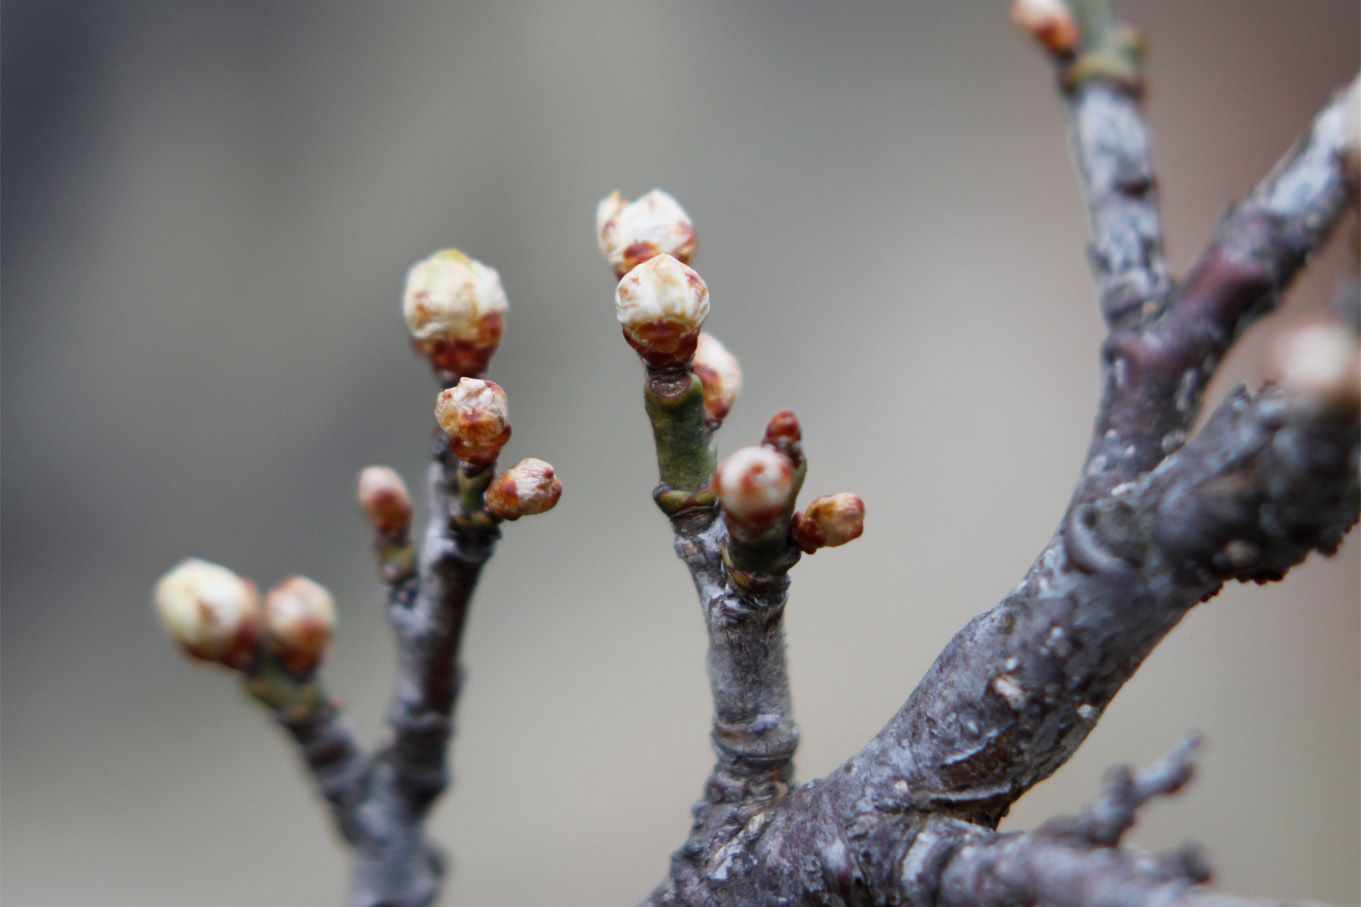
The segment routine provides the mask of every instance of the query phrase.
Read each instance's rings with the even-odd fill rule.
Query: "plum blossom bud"
[[[729,518],[747,526],[758,527],[772,525],[788,510],[795,483],[795,467],[787,456],[767,446],[749,446],[735,451],[719,466],[715,477],[716,493],[723,508]]]
[[[708,288],[695,271],[668,254],[661,254],[634,268],[620,281],[616,291],[616,313],[626,339],[649,365],[659,368],[684,364],[693,356],[701,326],[709,311]]]
[[[698,339],[693,362],[694,374],[700,378],[703,390],[705,417],[708,422],[716,424],[721,423],[728,413],[739,394],[742,386],[742,372],[737,358],[719,341],[710,334],[701,332]]]
[[[1361,396],[1361,353],[1355,333],[1344,324],[1333,322],[1319,322],[1292,331],[1277,340],[1270,353],[1269,370],[1278,375],[1282,384],[1300,394],[1327,405],[1356,406]]]
[[[775,414],[768,422],[763,438],[762,444],[785,455],[797,466],[803,462],[801,426],[795,414],[789,410],[784,410]]]
[[[446,249],[416,263],[408,270],[403,301],[403,312],[416,348],[440,372],[457,376],[482,374],[499,344],[508,302],[497,271],[473,259],[456,249]]]
[[[484,496],[484,503],[488,512],[501,520],[514,520],[524,516],[540,514],[552,509],[558,501],[562,492],[562,485],[551,464],[539,459],[526,458],[507,471],[496,476],[489,485]]]
[[[455,387],[444,390],[436,400],[435,416],[440,426],[450,438],[451,448],[458,459],[474,469],[487,466],[494,462],[501,449],[509,439],[511,428],[508,420],[506,395],[500,386],[494,382],[464,376]]]
[[[394,537],[405,536],[409,529],[412,516],[412,505],[408,489],[399,474],[388,466],[375,465],[364,468],[359,474],[357,493],[359,503],[371,525],[381,535]]]
[[[274,644],[279,662],[294,675],[304,676],[313,671],[323,656],[333,634],[336,622],[336,614],[332,596],[325,588],[305,577],[296,576],[286,579],[266,595],[266,629]]]
[[[853,494],[842,493],[815,498],[803,511],[794,515],[792,525],[793,536],[796,543],[806,553],[812,553],[822,547],[833,547],[844,545],[863,534],[864,506],[862,499]]]
[[[1015,23],[1043,45],[1050,53],[1063,54],[1071,53],[1076,49],[1080,39],[1080,32],[1076,21],[1065,0],[1014,0],[1011,9],[1011,17]]]
[[[154,600],[160,616],[172,639],[194,658],[206,661],[218,662],[238,669],[246,667],[252,660],[263,629],[260,602],[255,584],[222,566],[197,559],[186,559],[164,575],[155,587]]]
[[[693,223],[674,197],[661,189],[654,189],[630,204],[618,191],[602,200],[597,207],[597,231],[600,250],[620,278],[635,267],[659,254],[669,254],[685,264],[689,262],[696,248],[696,236]]]

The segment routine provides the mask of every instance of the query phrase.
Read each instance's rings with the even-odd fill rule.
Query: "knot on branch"
[[[1094,574],[1128,574],[1144,563],[1146,546],[1136,519],[1136,513],[1130,505],[1116,498],[1106,498],[1090,504],[1084,504],[1074,507],[1063,527],[1063,540],[1070,559],[1082,571]]]

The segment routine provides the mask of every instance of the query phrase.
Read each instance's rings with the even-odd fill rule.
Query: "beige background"
[[[550,458],[568,485],[557,513],[512,526],[480,592],[468,639],[470,679],[459,715],[456,787],[433,821],[457,859],[448,904],[630,904],[660,879],[709,763],[702,632],[684,575],[648,497],[653,475],[637,365],[613,325],[609,277],[592,244],[593,203],[611,189],[670,188],[696,218],[715,331],[741,355],[750,386],[721,437],[725,450],[752,439],[775,408],[797,406],[812,459],[808,493],[855,489],[869,504],[866,538],[800,565],[787,622],[805,778],[827,770],[875,733],[953,631],[1010,589],[1051,531],[1077,470],[1093,407],[1099,327],[1083,257],[1086,236],[1049,71],[1006,21],[1005,2],[407,3],[7,2],[4,41],[3,897],[17,905],[339,904],[345,867],[289,749],[223,675],[186,664],[165,643],[147,604],[153,579],[184,554],[202,554],[267,583],[299,571],[329,584],[342,604],[342,636],[327,673],[367,736],[376,733],[394,662],[350,485],[361,465],[386,461],[417,477],[434,390],[406,349],[396,301],[408,262],[453,243],[500,268],[513,304],[494,374],[509,390],[516,433],[509,454]],[[1358,549],[1354,537],[1333,562],[1313,561],[1282,587],[1233,589],[1188,617],[1117,700],[1079,758],[1017,808],[1012,828],[1085,803],[1108,763],[1155,759],[1193,727],[1207,735],[1203,775],[1182,798],[1152,808],[1134,837],[1147,848],[1201,840],[1231,890],[1358,901]],[[1128,4],[1152,40],[1150,105],[1173,263],[1184,269],[1229,201],[1257,180],[1358,62],[1355,2],[1161,2]],[[1329,300],[1344,256],[1335,246],[1277,317],[1248,336],[1226,379],[1257,380],[1263,336]]]

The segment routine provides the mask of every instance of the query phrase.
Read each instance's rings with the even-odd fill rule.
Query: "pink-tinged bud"
[[[405,536],[409,529],[412,517],[412,504],[408,490],[400,475],[388,466],[375,465],[366,467],[359,474],[357,492],[358,501],[368,520],[377,533],[385,536],[396,537]]]
[[[784,410],[775,414],[767,424],[762,444],[783,454],[797,465],[803,461],[803,455],[801,444],[801,427],[796,416],[792,411]]]
[[[326,589],[308,578],[297,576],[287,579],[268,592],[266,599],[266,629],[275,646],[277,658],[284,668],[297,676],[306,676],[319,664],[332,637],[336,623],[335,606],[331,595]]]
[[[726,514],[732,519],[750,527],[761,527],[774,524],[789,508],[795,481],[795,468],[789,457],[764,445],[740,448],[729,456],[718,468],[715,478],[717,496]]]
[[[695,271],[668,254],[661,254],[635,267],[619,282],[616,292],[616,313],[626,339],[648,364],[658,368],[684,364],[694,355],[701,325],[709,312],[708,288]]]
[[[453,376],[482,374],[499,344],[508,302],[497,271],[454,249],[446,249],[414,264],[408,272],[403,300],[403,312],[416,348],[438,371]]]
[[[539,459],[526,458],[507,471],[496,476],[489,485],[484,496],[484,504],[488,512],[501,520],[514,520],[520,517],[540,514],[552,509],[558,501],[562,492],[562,485],[551,464]]]
[[[493,463],[510,436],[506,395],[500,386],[494,382],[465,377],[454,387],[441,392],[435,406],[435,416],[440,426],[450,438],[451,448],[458,459],[474,469],[485,467]]]
[[[251,662],[263,630],[263,621],[258,593],[255,584],[224,567],[197,559],[186,559],[163,576],[155,587],[154,600],[161,619],[173,640],[194,658],[223,664],[240,670]]]
[[[742,386],[742,372],[737,358],[719,341],[710,334],[702,332],[699,336],[693,360],[693,370],[702,382],[705,416],[708,422],[718,424],[726,417],[739,394]]]
[[[794,515],[792,525],[793,536],[796,543],[804,552],[810,554],[823,547],[834,547],[846,544],[862,535],[864,526],[864,505],[862,499],[853,494],[843,493],[815,498],[803,511]]]
[[[1076,51],[1080,38],[1080,32],[1076,21],[1065,0],[1014,0],[1011,9],[1011,17],[1015,23],[1043,45],[1049,52],[1057,54],[1068,54]]]
[[[1293,330],[1277,339],[1269,354],[1268,370],[1278,377],[1281,383],[1298,394],[1330,406],[1356,406],[1361,397],[1361,352],[1356,334],[1344,324],[1333,322],[1320,322]]]
[[[602,200],[597,207],[597,232],[600,249],[618,277],[622,277],[638,265],[660,254],[667,254],[685,263],[690,262],[696,247],[696,236],[693,223],[674,197],[661,189],[654,189],[630,204],[618,191]]]

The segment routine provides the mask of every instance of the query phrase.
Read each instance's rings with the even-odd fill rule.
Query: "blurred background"
[[[1100,326],[1083,257],[1087,237],[1049,68],[994,2],[353,3],[6,0],[3,36],[3,897],[9,905],[337,905],[347,885],[344,859],[289,747],[226,674],[185,663],[164,639],[148,600],[156,576],[189,553],[221,562],[266,585],[298,572],[328,584],[341,604],[341,635],[326,674],[368,739],[377,733],[395,661],[351,484],[362,465],[382,461],[419,480],[435,386],[408,349],[397,302],[408,263],[453,243],[500,269],[511,300],[506,339],[491,374],[509,390],[515,434],[507,455],[552,460],[568,489],[556,513],[512,525],[481,586],[466,645],[470,677],[458,715],[454,784],[431,829],[455,854],[447,904],[635,903],[662,877],[710,762],[703,634],[687,579],[649,497],[655,474],[640,398],[641,369],[613,322],[610,275],[594,247],[593,205],[611,190],[670,189],[696,219],[715,332],[742,358],[749,387],[719,438],[723,451],[753,440],[773,410],[796,407],[811,458],[808,495],[854,489],[869,506],[865,538],[800,564],[787,619],[803,778],[826,772],[866,741],[894,711],[952,633],[1012,587],[1052,531],[1078,469],[1094,407]],[[1227,890],[1357,903],[1359,891],[1358,544],[1353,536],[1334,560],[1313,559],[1280,586],[1231,589],[1189,615],[1121,694],[1076,760],[1020,804],[1006,826],[1023,828],[1087,802],[1108,764],[1153,761],[1193,728],[1206,734],[1202,774],[1185,794],[1150,808],[1133,837],[1149,849],[1202,841]],[[1230,202],[1258,180],[1359,62],[1355,0],[1128,3],[1151,43],[1149,104],[1171,261],[1183,271]],[[1318,260],[1281,313],[1247,335],[1214,392],[1260,377],[1263,338],[1328,303],[1346,259],[1342,240]]]

